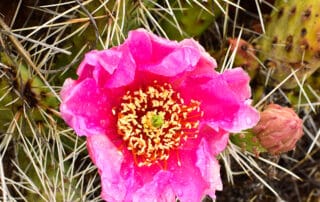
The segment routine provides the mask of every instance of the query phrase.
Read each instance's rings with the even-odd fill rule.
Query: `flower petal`
[[[197,158],[196,154],[194,150],[179,150],[179,158],[181,163],[180,167],[175,160],[175,162],[168,162],[168,165],[170,165],[169,171],[173,173],[172,182],[172,186],[177,196],[181,202],[189,202],[200,201],[204,196],[205,191],[210,185],[204,180],[200,171],[198,167],[196,166]]]
[[[251,90],[249,85],[250,79],[249,75],[242,69],[240,68],[235,68],[233,69],[232,69],[224,71],[222,75],[224,79],[228,84],[230,89],[234,92],[234,95],[238,97],[239,100],[245,100],[251,97]]]
[[[233,133],[239,132],[242,130],[254,127],[258,122],[260,118],[259,112],[254,108],[251,105],[251,100],[248,100],[242,104],[241,105],[239,110],[235,118],[231,127],[229,128],[225,128],[227,129],[231,132],[235,132]]]
[[[170,186],[170,182],[172,178],[172,173],[165,171],[161,171],[156,174],[151,182],[147,183],[145,183],[143,187],[137,190],[133,195],[133,202],[148,202],[152,201],[157,202],[170,202],[175,201],[175,194],[173,191],[172,187]]]
[[[120,87],[125,86],[133,82],[135,76],[136,66],[135,62],[132,57],[130,51],[127,46],[124,45],[120,47],[119,46],[118,51],[121,51],[122,54],[117,67],[114,72],[110,78],[110,79],[105,82],[105,87],[110,88],[116,88]],[[109,62],[108,58],[103,58],[105,62]]]
[[[207,143],[205,139],[202,139],[196,152],[197,154],[197,159],[196,166],[199,168],[202,175],[202,178],[206,180],[209,185],[209,187],[205,190],[205,194],[203,195],[207,194],[211,196],[213,198],[215,198],[215,191],[218,190],[222,190],[222,182],[220,176],[220,167],[217,160],[212,156]]]
[[[76,132],[79,136],[85,135],[87,136],[101,133],[105,133],[106,126],[110,125],[112,120],[110,116],[111,111],[108,104],[107,95],[101,93],[97,87],[96,82],[92,79],[88,78],[78,83],[71,80],[67,80],[64,85],[61,94],[63,101],[60,107],[61,115],[64,119]]]
[[[161,38],[143,29],[137,29],[139,30],[130,31],[129,34],[128,38],[126,41],[133,57],[136,62],[137,65],[140,66],[147,64],[156,64],[161,62],[163,58],[164,58],[173,51],[177,46],[177,42],[166,40],[168,39]]]
[[[203,122],[200,131],[199,136],[200,137],[204,139],[205,139],[208,145],[208,149],[209,149],[211,155],[217,155],[225,149],[227,145],[229,138],[229,133],[221,129],[216,129],[208,123]]]
[[[99,51],[94,50],[90,52],[86,53],[84,60],[81,63],[77,71],[79,77],[78,82],[86,78],[94,78],[97,83],[99,87],[116,88],[127,85],[133,81],[135,74],[135,67],[136,67],[129,50],[125,45],[123,45],[116,48]]]
[[[251,90],[249,85],[250,79],[249,75],[242,69],[240,68],[235,68],[230,70],[226,70],[222,75],[225,80],[226,80],[228,84],[230,89],[234,92],[234,96],[237,97],[240,102],[240,107],[238,112],[234,119],[233,124],[230,128],[225,128],[227,129],[231,132],[239,132],[244,129],[251,128],[256,125],[260,118],[258,111],[254,108],[250,106],[252,101],[247,99],[250,98],[251,94]]]
[[[183,46],[192,47],[197,50],[200,54],[201,55],[197,65],[197,71],[201,69],[205,69],[212,74],[213,73],[213,69],[217,67],[217,64],[215,59],[209,55],[209,53],[205,51],[205,49],[196,41],[192,39],[185,39],[179,43]],[[199,71],[198,73],[200,73]]]
[[[213,128],[219,130],[219,128],[232,132],[238,132],[244,129],[250,128],[256,124],[259,118],[258,112],[250,106],[250,100],[248,100],[250,95],[249,82],[249,76],[242,70],[238,68],[226,71],[226,74],[211,74],[211,76],[204,74],[195,76],[191,74],[186,77],[185,81],[180,83],[178,89],[181,93],[182,97],[186,98],[187,101],[194,99],[201,102],[201,108],[204,112],[204,121]],[[236,85],[236,81],[232,81],[237,78],[239,82],[239,86]]]
[[[195,68],[201,57],[200,45],[194,45],[197,43],[191,39],[187,39],[180,43],[173,41],[166,40],[144,30],[140,29],[139,30],[131,31],[128,38],[127,42],[130,49],[132,55],[137,65],[139,70],[150,72],[154,74],[165,76],[174,76],[181,73],[185,71],[189,71]],[[214,61],[212,58],[210,61]]]
[[[219,75],[215,75],[210,78],[206,77],[207,78],[195,77],[189,76],[180,86],[178,90],[180,91],[183,98],[188,101],[193,99],[200,101],[201,105],[201,109],[204,111],[204,115],[203,119],[208,122],[212,122],[212,124],[216,124],[217,128],[222,128],[229,127],[229,125],[232,125],[232,122],[240,107],[239,101],[235,98],[234,93],[229,87],[226,81]]]
[[[165,76],[174,76],[179,74],[185,71],[189,71],[193,69],[194,69],[200,58],[200,56],[199,52],[191,47],[181,47],[168,55],[164,58],[163,59],[160,64],[158,64],[146,66],[146,70],[153,73],[158,74]]]
[[[85,56],[83,60],[80,64],[77,70],[77,75],[80,77],[76,80],[79,82],[87,78],[93,78],[93,72],[95,68],[99,68],[100,69],[102,68],[98,61],[99,55],[99,51],[95,50],[94,50],[85,54]]]
[[[93,161],[98,168],[100,174],[102,187],[102,191],[101,195],[104,200],[112,202],[119,202],[123,201],[125,197],[126,189],[123,184],[125,184],[120,174],[120,170],[123,159],[124,158],[121,152],[111,143],[109,139],[106,135],[97,134],[95,135],[87,137],[87,148],[90,156]]]

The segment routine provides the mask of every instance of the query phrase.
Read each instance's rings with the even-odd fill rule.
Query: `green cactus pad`
[[[176,1],[169,1],[174,3],[172,3],[173,15],[168,15],[160,21],[161,28],[162,26],[170,39],[182,40],[183,38],[190,37],[194,37],[199,35],[203,33],[214,20],[222,13],[220,8],[217,6],[216,2],[210,1],[199,3],[192,2],[180,1],[181,5]],[[220,5],[223,2],[218,1]]]
[[[297,71],[296,76],[300,81],[304,77],[308,77],[319,68],[320,64],[320,1],[308,0],[303,1],[297,0],[286,1],[282,0],[277,0],[275,3],[275,9],[272,13],[266,27],[266,32],[258,42],[258,46],[260,55],[260,59],[264,62],[265,66],[272,72],[271,77],[271,81],[274,86],[278,84],[294,71]],[[282,86],[285,88],[293,88],[297,85],[296,78],[292,77]]]
[[[245,151],[247,151],[253,153],[257,155],[262,152],[266,152],[266,149],[262,147],[258,140],[258,139],[255,134],[254,134],[250,131],[245,131],[244,133],[236,134],[234,134],[230,136],[230,140],[235,144],[240,147]]]

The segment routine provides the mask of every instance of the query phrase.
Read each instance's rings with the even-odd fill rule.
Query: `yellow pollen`
[[[155,81],[153,85],[134,91],[127,91],[122,98],[121,103],[118,108],[112,109],[112,114],[118,118],[117,123],[118,133],[122,138],[127,149],[132,152],[135,162],[137,166],[149,166],[167,161],[173,152],[178,152],[178,150],[188,139],[197,137],[199,124],[199,119],[204,115],[200,108],[200,102],[193,100],[190,101],[189,105],[185,105],[183,100],[178,92],[174,91],[171,85],[166,83],[160,85]],[[180,166],[180,161],[177,162]]]

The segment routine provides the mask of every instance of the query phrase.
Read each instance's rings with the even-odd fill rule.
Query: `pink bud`
[[[292,108],[285,107],[275,104],[269,104],[265,109],[260,115],[260,120],[257,125],[253,129],[253,131],[257,136],[261,145],[271,154],[277,154],[289,151],[295,148],[296,142],[300,139],[303,134],[303,126],[302,121],[297,115]]]

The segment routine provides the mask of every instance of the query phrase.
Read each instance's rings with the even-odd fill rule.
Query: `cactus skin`
[[[248,151],[255,154],[257,156],[262,152],[266,152],[267,150],[261,145],[256,136],[251,130],[249,130],[244,133],[231,135],[230,138],[231,141],[238,146],[241,147],[242,150],[247,151]]]
[[[314,88],[312,89],[315,89],[317,93],[320,93],[320,69],[318,69],[307,81],[308,84]]]
[[[245,69],[249,74],[252,79],[256,74],[259,64],[257,60],[256,59],[256,52],[253,46],[253,45],[242,39],[239,40],[239,43],[237,38],[229,38],[228,41],[232,52],[236,50],[236,54],[234,62],[234,66],[241,67]]]
[[[130,30],[135,29],[141,26],[139,11],[141,4],[148,9],[153,6],[147,0],[141,1],[134,1],[126,0],[120,1],[114,0],[110,0],[101,8],[96,11],[97,8],[101,7],[101,1],[97,0],[94,0],[84,6],[84,7],[92,16],[95,20],[97,31],[81,8],[79,8],[80,12],[76,14],[76,18],[79,22],[72,24],[70,28],[71,29],[70,34],[76,33],[70,39],[65,42],[64,47],[71,52],[71,55],[60,54],[55,62],[55,68],[58,69],[72,64],[72,67],[77,67],[74,60],[78,57],[82,57],[85,52],[94,49],[103,49],[106,45],[110,46],[119,45]],[[58,78],[57,77],[55,82],[61,85],[65,79],[70,77],[75,78],[75,70],[71,68],[72,69]],[[98,34],[100,39],[97,39],[96,34]],[[125,11],[121,8],[126,7]],[[88,19],[84,21],[80,19]],[[107,38],[108,40],[108,44],[106,44]]]
[[[42,121],[43,117],[39,111],[40,108],[45,111],[52,108],[57,108],[59,103],[57,99],[43,83],[40,78],[31,74],[26,65],[20,62],[14,61],[4,52],[0,52],[0,56],[1,62],[9,68],[0,67],[0,71],[3,73],[0,79],[0,114],[1,112],[0,121],[0,128],[9,122],[13,120],[16,113],[19,112],[23,113],[24,109],[27,112],[29,117],[32,117],[32,120],[37,121]]]
[[[277,9],[272,12],[271,17],[266,27],[266,32],[257,43],[260,55],[260,59],[264,62],[265,66],[271,70],[271,77],[273,81],[273,85],[276,85],[292,73],[291,67],[294,70],[300,70],[296,74],[300,81],[304,76],[308,77],[319,68],[320,64],[320,14],[319,10],[320,6],[320,1],[308,0],[301,1],[299,0],[292,0],[288,1],[282,0],[278,0],[274,3]],[[296,87],[297,83],[294,77],[291,77],[282,87],[289,89]]]
[[[181,39],[186,38],[198,36],[203,33],[214,20],[222,13],[220,9],[213,0],[205,1],[196,3],[194,2],[180,1],[180,6],[177,1],[171,1],[171,6],[174,10],[173,11],[175,17],[181,29],[182,33],[180,33],[179,29],[175,23],[173,17],[168,15],[165,17],[169,19],[162,19],[160,24],[162,28],[163,28],[170,39],[183,40]],[[200,3],[205,7],[208,11],[199,6]],[[222,1],[218,1],[220,5],[224,5]]]
[[[285,107],[275,104],[269,104],[265,109],[260,115],[260,120],[257,125],[253,128],[253,132],[257,137],[260,143],[269,153],[274,155],[289,151],[295,148],[296,142],[302,137],[303,133],[303,124],[301,119],[297,115],[292,108]]]

